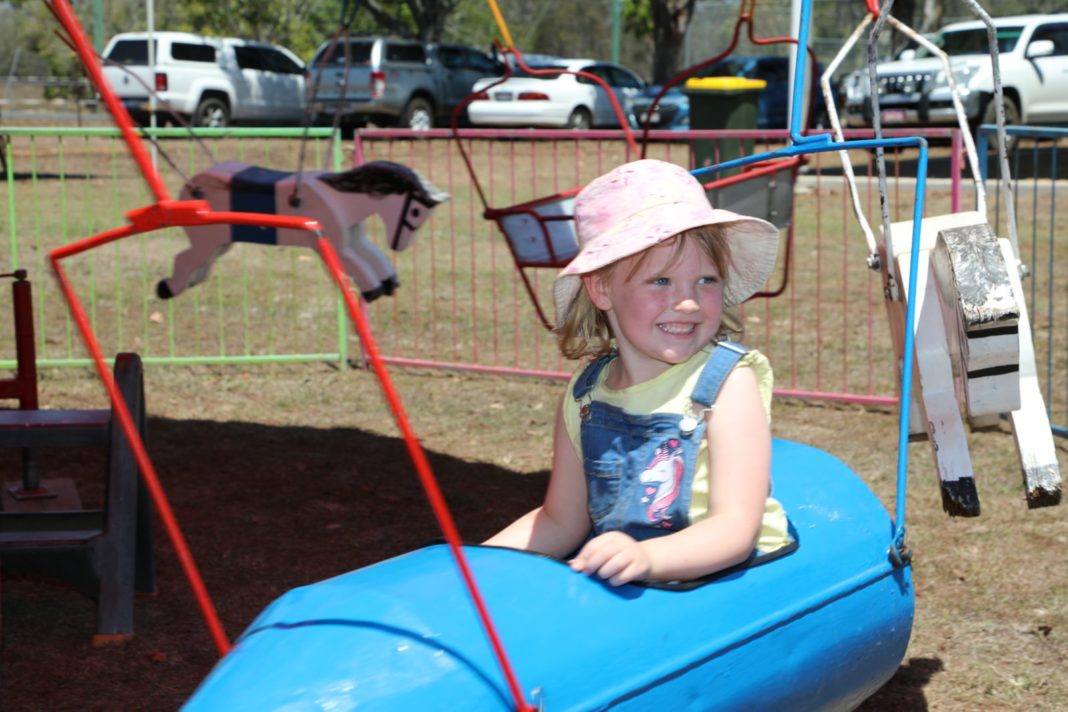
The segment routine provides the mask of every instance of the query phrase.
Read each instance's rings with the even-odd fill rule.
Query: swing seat
[[[535,288],[526,272],[530,268],[563,268],[577,255],[579,247],[573,219],[574,201],[580,187],[569,191],[500,209],[489,208],[484,213],[485,218],[495,221],[505,237],[521,278],[542,323],[551,330],[552,325],[542,308]],[[781,229],[790,228],[793,214],[793,192],[798,168],[804,160],[801,156],[758,163],[744,168],[742,173],[705,184],[706,193],[714,207],[764,219]]]
[[[907,649],[915,603],[910,567],[895,567],[889,559],[893,526],[886,509],[863,481],[836,458],[809,446],[777,439],[773,446],[773,492],[786,508],[798,535],[799,548],[781,558],[723,574],[698,587],[684,590],[638,585],[615,587],[571,571],[564,563],[538,555],[497,547],[465,547],[466,555],[527,702],[548,710],[648,709],[853,709],[894,674]],[[185,711],[327,708],[374,710],[456,709],[505,710],[512,706],[508,689],[446,545],[434,545],[284,594],[260,614],[187,702]]]
[[[713,207],[726,209],[740,214],[764,219],[780,229],[788,229],[792,223],[794,199],[794,188],[799,167],[804,162],[801,156],[786,159],[761,162],[744,167],[742,173],[718,181],[706,191]]]
[[[486,211],[484,217],[496,221],[506,239],[515,259],[517,267],[542,267],[561,268],[567,265],[578,252],[578,244],[573,221],[574,198],[580,189],[575,189],[568,192],[531,201],[504,209]]]

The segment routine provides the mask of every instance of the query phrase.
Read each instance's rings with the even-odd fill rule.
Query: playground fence
[[[497,225],[483,218],[484,207],[503,208],[577,188],[627,158],[620,131],[462,130],[460,134],[486,201],[484,205],[449,131],[365,130],[340,152],[327,131],[316,129],[308,146],[304,168],[339,168],[348,160],[390,159],[413,167],[452,196],[419,230],[409,251],[393,253],[402,285],[396,293],[369,304],[370,321],[384,354],[394,364],[564,379],[574,365],[559,358],[552,335],[542,327]],[[108,245],[69,262],[67,268],[85,302],[105,354],[134,349],[149,364],[348,360],[360,349],[315,254],[238,243],[216,263],[211,279],[171,301],[155,298],[155,282],[170,274],[171,259],[188,244],[180,230],[168,230]],[[878,273],[866,268],[866,247],[854,218],[837,154],[814,154],[797,179],[791,226],[784,232],[779,268],[766,289],[776,295],[752,300],[741,311],[747,344],[766,352],[776,366],[778,395],[886,405],[896,401],[896,377]],[[26,267],[35,283],[37,346],[42,368],[87,363],[47,266],[48,250],[123,223],[125,212],[151,201],[141,179],[114,129],[2,129],[6,187],[0,199],[8,217],[0,233],[3,271]],[[279,169],[296,169],[301,129],[198,131],[214,155],[204,155],[184,131],[161,130],[161,148],[179,168],[162,170],[176,196],[184,178],[220,160],[240,160]],[[652,132],[647,155],[692,167],[694,154],[743,153],[766,150],[787,140],[786,131]],[[934,145],[927,214],[940,214],[970,207],[969,181],[962,181],[961,140],[956,130],[923,130]],[[891,219],[910,219],[916,159],[905,151],[887,154]],[[867,214],[877,225],[879,205],[873,156],[852,152]],[[543,306],[551,306],[552,270],[533,270],[532,286]],[[8,329],[0,331],[0,359],[15,353]],[[372,240],[385,249],[377,217],[368,225]],[[851,139],[871,132],[846,132]]]
[[[1068,146],[1068,128],[1009,126],[1006,133],[1015,140],[1015,147],[1009,157],[1009,173],[1021,255],[1030,275],[1023,283],[1032,330],[1037,371],[1055,436],[1068,437],[1068,290],[1068,250],[1064,237],[1058,238],[1057,229],[1064,236],[1063,223],[1058,223],[1067,213],[1068,192],[1062,187],[1058,196],[1059,179],[1068,179],[1068,155],[1061,155],[1060,149]],[[984,182],[988,185],[988,206],[997,234],[1007,238],[1008,209],[996,152],[987,148],[996,145],[996,126],[985,125],[980,128],[977,144]]]

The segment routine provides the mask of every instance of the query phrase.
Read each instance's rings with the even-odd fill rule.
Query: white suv
[[[233,38],[218,38],[178,32],[157,32],[153,34],[155,72],[150,75],[147,33],[123,33],[111,38],[104,51],[104,73],[109,83],[134,118],[143,122],[149,114],[149,87],[157,93],[157,114],[164,118],[169,115],[165,103],[175,112],[189,118],[194,126],[224,127],[234,122],[293,123],[302,121],[306,105],[305,66],[295,55],[284,47]]]
[[[1005,100],[1005,115],[1007,124],[1046,124],[1068,122],[1068,13],[994,18],[999,48],[999,64]],[[947,78],[941,61],[921,46],[902,52],[894,61],[878,63],[877,70],[882,126],[956,124],[956,119]],[[946,25],[931,40],[948,54],[968,120],[973,126],[996,122],[992,68],[986,26],[977,20]],[[841,85],[845,94],[846,124],[850,126],[872,126],[867,68],[863,68],[847,77]]]

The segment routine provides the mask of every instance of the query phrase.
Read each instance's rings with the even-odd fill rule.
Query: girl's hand
[[[633,581],[646,579],[651,569],[651,561],[640,543],[628,535],[618,531],[612,531],[601,535],[587,542],[569,564],[574,571],[589,574],[595,574],[612,585],[617,586]]]

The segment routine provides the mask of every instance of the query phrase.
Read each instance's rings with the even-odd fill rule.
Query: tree
[[[928,33],[933,32],[942,26],[945,13],[945,4],[944,0],[924,0],[923,20],[918,31],[922,33]]]
[[[652,82],[661,83],[669,79],[681,69],[681,56],[685,37],[694,12],[696,0],[626,0],[624,7],[624,22],[628,32],[636,37],[652,36],[653,43]]]

